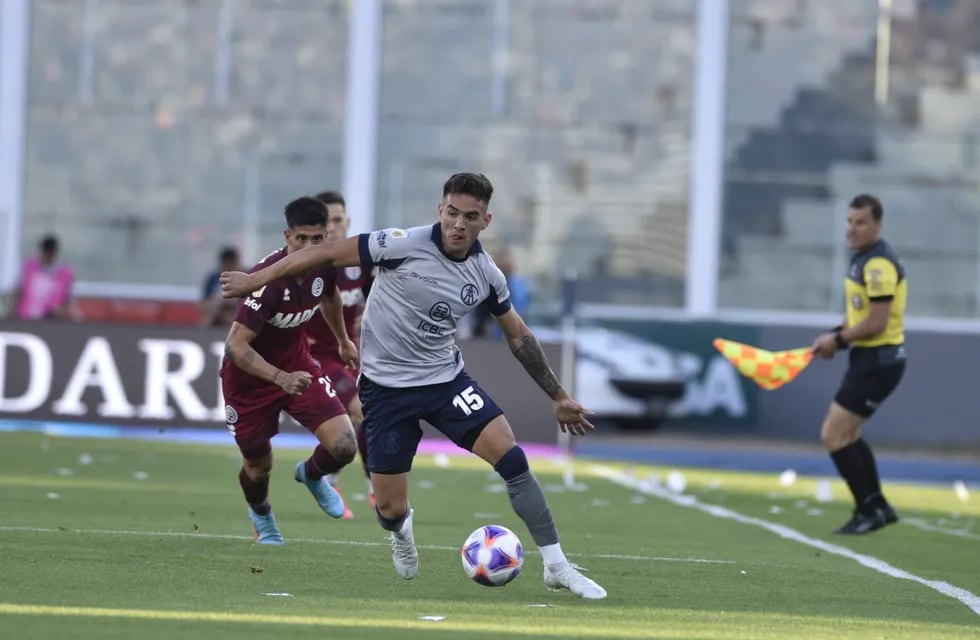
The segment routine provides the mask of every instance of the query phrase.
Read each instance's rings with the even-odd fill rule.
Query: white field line
[[[67,529],[21,526],[0,526],[0,532],[15,532],[69,534],[185,538],[216,540],[234,540],[253,541],[252,536],[229,534],[218,534],[166,531],[145,531],[94,529]],[[634,561],[667,562],[709,564],[735,564],[735,560],[729,560],[689,557],[668,557],[633,555],[601,554],[581,554],[569,553],[568,556],[574,558],[589,558]],[[287,543],[305,543],[367,547],[389,547],[391,542],[385,541],[373,542],[367,541],[297,538],[286,538]],[[457,551],[461,548],[442,545],[417,545],[419,549],[441,551]],[[538,551],[528,549],[526,553],[537,555]]]
[[[620,485],[648,495],[657,497],[683,507],[695,509],[716,517],[731,520],[765,529],[781,537],[839,556],[853,560],[864,566],[891,577],[908,580],[924,585],[944,595],[956,599],[967,607],[980,616],[980,596],[946,582],[927,579],[898,568],[872,556],[858,553],[845,547],[809,537],[789,527],[754,517],[747,516],[727,508],[702,502],[692,496],[674,494],[665,489],[634,477],[624,472],[600,465],[595,465],[590,467],[592,473]]]
[[[980,541],[980,534],[975,533],[964,529],[955,529],[934,525],[923,519],[915,518],[902,518],[901,522],[918,528],[926,531],[933,532]]]

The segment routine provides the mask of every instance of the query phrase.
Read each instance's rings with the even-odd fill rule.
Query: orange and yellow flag
[[[716,338],[713,343],[720,353],[735,366],[739,372],[767,390],[775,389],[795,379],[810,362],[812,358],[811,349],[807,347],[775,352],[770,351],[720,338]]]

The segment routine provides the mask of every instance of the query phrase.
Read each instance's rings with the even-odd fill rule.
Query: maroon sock
[[[364,471],[369,480],[371,476],[368,464],[367,445],[366,433],[362,423],[358,423],[355,430],[356,434],[359,453]]]
[[[317,445],[311,457],[306,461],[305,466],[306,476],[308,480],[318,480],[325,475],[339,471],[344,465],[340,463],[321,445]]]
[[[262,480],[257,482],[250,479],[243,466],[240,472],[239,477],[239,481],[245,497],[246,501],[257,515],[267,515],[272,508],[268,502],[269,484],[268,476]]]

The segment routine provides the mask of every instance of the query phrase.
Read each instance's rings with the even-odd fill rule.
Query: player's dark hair
[[[849,207],[853,209],[860,209],[869,208],[875,221],[881,221],[883,217],[883,207],[879,199],[869,194],[861,194],[854,197],[850,203]]]
[[[219,261],[223,264],[239,261],[239,253],[236,248],[228,246],[221,249],[219,256]]]
[[[58,251],[59,245],[57,237],[51,234],[47,234],[41,240],[39,246],[42,252],[49,253],[54,253]]]
[[[491,182],[484,174],[468,173],[458,173],[453,175],[445,182],[443,190],[443,197],[452,194],[470,195],[480,201],[489,204],[493,193],[493,187]]]
[[[306,196],[294,200],[286,205],[284,213],[287,225],[290,229],[300,226],[326,226],[327,222],[327,212],[326,205],[318,199]]]
[[[339,204],[346,208],[346,204],[344,196],[339,191],[333,190],[327,190],[316,195],[315,198],[326,205]]]

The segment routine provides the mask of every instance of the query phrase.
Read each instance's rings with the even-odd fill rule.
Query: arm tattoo
[[[226,343],[224,354],[228,361],[237,366],[241,369],[247,372],[249,371],[248,367],[253,361],[257,353],[252,348],[248,348],[245,354],[240,358],[236,356],[230,343]]]
[[[543,350],[539,342],[533,334],[528,334],[521,337],[518,342],[514,341],[509,342],[513,354],[522,365],[531,377],[548,396],[554,400],[563,393],[563,388],[549,365]]]

